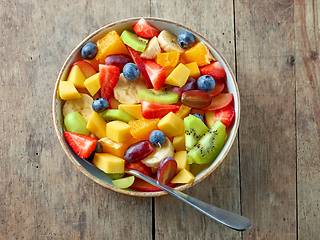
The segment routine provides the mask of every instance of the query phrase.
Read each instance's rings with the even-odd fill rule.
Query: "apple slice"
[[[171,157],[165,157],[160,163],[158,168],[157,175],[158,182],[165,184],[169,183],[171,181],[175,174],[177,167],[177,163],[175,159]]]
[[[134,183],[135,179],[135,177],[134,176],[130,176],[128,177],[122,178],[114,180],[111,182],[118,188],[123,189],[128,188]]]
[[[170,112],[174,112],[174,113],[178,111],[180,107],[179,105],[175,105],[171,104],[172,105],[153,103],[151,102],[141,101],[141,111],[142,115],[145,119],[160,118],[164,117],[166,115]]]
[[[93,66],[89,63],[85,61],[78,61],[76,62],[72,65],[71,70],[76,64],[80,69],[83,74],[84,74],[85,78],[88,78],[93,75],[97,73],[97,72]]]
[[[212,111],[218,110],[230,104],[233,99],[233,94],[231,93],[220,93],[219,95],[213,98],[211,103],[208,107],[204,108],[202,108],[199,110]]]
[[[144,180],[137,178],[136,177],[134,183],[129,188],[137,191],[146,192],[152,192],[163,191],[163,190],[149,183],[144,181]],[[172,187],[172,188],[176,186],[176,184],[170,182],[170,183],[167,184],[167,186]],[[151,177],[155,178],[154,176]]]
[[[212,90],[208,92],[211,96],[212,98],[220,94],[223,90],[225,86],[225,84],[223,80],[215,80],[215,86]]]

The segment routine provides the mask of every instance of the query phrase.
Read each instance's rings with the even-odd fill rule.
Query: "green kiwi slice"
[[[187,153],[188,158],[192,159],[193,163],[200,164],[205,164],[214,161],[223,148],[226,137],[226,128],[224,124],[219,121],[218,121],[214,123],[214,124],[208,131],[207,133],[203,135],[196,145]]]
[[[142,52],[144,51],[147,45],[148,41],[148,39],[143,39],[145,38],[140,37],[134,33],[126,30],[124,30],[121,35],[120,37],[124,43],[137,51]]]
[[[179,95],[169,90],[162,90],[162,89],[155,91],[157,90],[151,89],[141,89],[139,90],[138,91],[138,96],[140,100],[162,104],[173,104],[177,103],[179,99]]]
[[[99,114],[106,122],[114,121],[115,120],[119,120],[128,123],[129,121],[136,120],[136,118],[125,112],[119,109],[109,109]]]

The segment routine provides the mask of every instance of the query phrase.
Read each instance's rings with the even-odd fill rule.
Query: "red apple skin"
[[[88,78],[93,75],[97,73],[96,69],[89,63],[85,61],[78,61],[76,62],[72,65],[71,70],[76,64],[80,69],[82,73],[83,73],[86,78]]]
[[[208,111],[213,111],[218,110],[226,106],[232,102],[233,98],[233,94],[231,93],[220,93],[219,95],[213,98],[211,103],[208,107],[204,108],[199,109],[201,110]]]

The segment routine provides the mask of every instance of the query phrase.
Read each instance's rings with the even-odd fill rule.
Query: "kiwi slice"
[[[226,136],[226,128],[224,124],[219,121],[218,121],[214,123],[214,124],[208,131],[207,133],[203,135],[196,145],[187,153],[188,159],[192,159],[193,163],[200,164],[205,164],[214,161],[223,148]]]
[[[99,114],[106,122],[115,121],[113,120],[118,120],[129,123],[129,121],[136,120],[136,118],[123,111],[119,109],[109,109]]]
[[[177,103],[179,99],[179,95],[169,90],[162,90],[162,89],[155,91],[157,90],[151,89],[141,89],[139,90],[138,91],[138,96],[140,100],[162,104],[173,104]]]
[[[121,35],[120,37],[124,43],[137,51],[142,52],[144,51],[147,45],[148,41],[149,40],[141,37],[140,37],[134,33],[126,30],[124,30]]]

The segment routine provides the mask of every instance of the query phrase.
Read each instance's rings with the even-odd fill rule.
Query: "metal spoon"
[[[220,223],[232,229],[236,230],[243,231],[247,230],[251,228],[252,224],[251,220],[247,218],[242,216],[222,209],[206,203],[200,200],[194,198],[172,188],[166,185],[160,183],[154,179],[138,171],[134,170],[126,169],[125,172],[135,176],[163,190],[195,208],[206,215]]]

